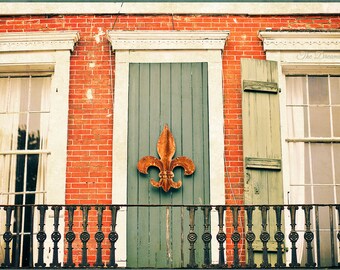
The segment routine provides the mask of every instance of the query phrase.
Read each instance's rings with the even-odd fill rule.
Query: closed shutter
[[[279,96],[277,66],[277,62],[251,59],[241,59],[242,77],[242,104],[243,126],[243,138],[245,173],[244,177],[245,185],[245,204],[283,204],[283,190],[281,160],[280,116],[279,111]],[[268,221],[269,227],[269,232],[271,237],[268,243],[268,250],[276,252],[277,245],[274,239],[275,228],[276,222],[274,212],[271,208]],[[261,224],[260,211],[256,208],[253,225],[255,225],[256,240],[253,246],[256,251],[261,251],[263,246],[259,238],[261,231]]]

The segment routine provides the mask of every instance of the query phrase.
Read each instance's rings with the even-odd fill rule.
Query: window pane
[[[310,172],[309,153],[308,144],[306,144],[302,142],[297,142],[299,143],[289,143],[288,147],[289,155],[289,163],[290,171],[289,169],[290,176],[290,180],[291,184],[298,185],[296,184],[301,184],[301,185],[310,183]]]
[[[332,165],[331,148],[331,144],[325,144],[318,143],[314,144],[311,144],[312,164],[312,169],[313,183],[316,184],[324,184],[329,183],[329,184],[333,183]],[[320,202],[316,200],[316,202],[318,202],[319,203]]]
[[[26,190],[29,191],[34,191],[36,190],[37,176],[39,160],[39,155],[28,155],[27,158],[27,173]]]
[[[286,96],[287,100],[287,105],[296,105],[307,104],[306,83],[306,76],[289,76],[286,78],[286,82],[287,94]]]
[[[340,184],[340,144],[333,144],[334,163],[335,167],[335,182],[336,184]],[[339,198],[340,200],[340,197]]]
[[[322,204],[333,204],[334,202],[334,193],[333,186],[314,186],[314,191],[313,189],[315,203]]]
[[[310,76],[308,77],[309,97],[309,103],[312,104],[329,104],[329,99],[328,82],[328,78],[323,76]]]
[[[332,104],[340,104],[340,77],[330,77],[330,82],[331,96]]]
[[[333,125],[333,135],[336,137],[340,137],[340,107],[333,107],[332,109]]]
[[[308,115],[307,108],[305,107],[288,107],[287,110],[287,115],[288,133],[288,137],[291,138],[303,138],[308,136]]]
[[[310,107],[310,136],[315,137],[329,137],[331,136],[330,115],[330,108],[328,107]]]
[[[31,113],[30,116],[29,126],[28,143],[28,149],[40,149],[40,113]]]
[[[32,111],[44,111],[49,110],[49,105],[50,85],[51,77],[34,77],[33,79],[32,77],[31,88],[30,109]]]

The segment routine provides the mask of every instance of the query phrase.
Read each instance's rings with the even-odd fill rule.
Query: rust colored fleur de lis
[[[162,187],[165,192],[169,191],[171,187],[177,189],[182,186],[182,181],[180,180],[176,182],[173,181],[174,176],[173,169],[176,167],[180,166],[184,168],[184,175],[189,175],[193,174],[195,170],[195,166],[193,162],[190,158],[183,156],[172,159],[175,153],[176,148],[174,138],[172,134],[167,125],[165,125],[163,130],[158,140],[157,147],[157,151],[161,159],[151,156],[146,156],[140,159],[137,165],[137,169],[144,174],[148,174],[148,168],[152,166],[157,167],[160,171],[159,175],[160,179],[158,182],[153,179],[150,180],[151,185],[158,188]]]

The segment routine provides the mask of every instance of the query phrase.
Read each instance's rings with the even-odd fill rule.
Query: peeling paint
[[[103,41],[103,36],[105,36],[105,32],[103,31],[101,27],[98,28],[98,33],[94,35],[95,40],[97,44]]]
[[[170,262],[172,261],[171,243],[170,234],[170,209],[168,206],[166,209],[166,241],[167,257],[167,261]]]
[[[232,20],[236,23],[238,23],[237,19],[235,18]]]
[[[96,66],[95,62],[90,62],[89,65],[90,68],[94,68]]]
[[[92,89],[88,89],[86,93],[86,96],[88,100],[93,100],[93,90]]]

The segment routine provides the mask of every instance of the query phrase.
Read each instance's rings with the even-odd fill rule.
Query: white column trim
[[[219,34],[224,34],[223,47],[220,40],[218,49],[191,49],[192,42],[187,50],[178,49],[175,42],[167,42],[170,36],[174,37],[173,32],[167,33],[163,31],[161,36],[159,32],[155,31],[155,36],[150,38],[151,31],[145,36],[146,43],[157,38],[164,45],[164,49],[151,50],[147,47],[143,50],[127,50],[126,44],[130,44],[134,48],[135,42],[129,42],[129,38],[125,38],[126,42],[121,50],[116,48],[115,55],[116,57],[114,115],[113,148],[112,202],[114,204],[127,204],[127,157],[128,95],[129,63],[150,63],[155,62],[159,63],[182,62],[208,62],[208,87],[209,109],[209,141],[210,147],[209,152],[210,158],[210,204],[225,204],[224,165],[224,138],[223,129],[224,125],[223,110],[222,67],[222,51],[224,44],[229,32],[225,31]],[[120,266],[125,266],[126,260],[126,240],[117,241],[117,260]],[[201,45],[204,43],[202,36],[203,32],[197,33],[191,36],[192,32],[186,32],[184,33],[176,33],[177,37],[180,36],[179,42],[189,39]],[[121,212],[117,228],[120,234],[126,235],[126,216],[125,212]],[[212,250],[213,261],[218,261],[217,247],[217,243],[212,244],[217,248]],[[213,235],[217,234],[217,223],[211,226]],[[113,40],[114,31],[109,31],[110,40]],[[136,33],[129,32],[131,33],[123,33],[134,37]],[[211,222],[217,222],[217,218],[213,218]],[[209,39],[209,32],[207,32],[207,39]],[[193,39],[193,36],[199,37],[201,38]],[[143,40],[142,35],[138,37]]]

